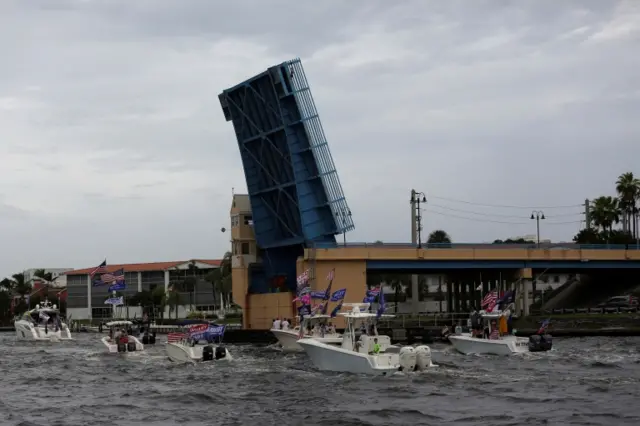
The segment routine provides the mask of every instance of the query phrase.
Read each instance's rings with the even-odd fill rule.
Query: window
[[[252,226],[253,224],[252,215],[247,215],[245,216],[244,217],[244,224],[247,225]]]
[[[239,215],[234,215],[232,216],[231,217],[231,226],[232,228],[240,226],[239,225]]]
[[[243,243],[242,244],[241,248],[242,250],[242,254],[245,255],[250,254],[250,248],[249,243],[245,243],[247,242]]]
[[[559,283],[560,281],[560,276],[558,275],[556,275],[553,277],[554,283]]]

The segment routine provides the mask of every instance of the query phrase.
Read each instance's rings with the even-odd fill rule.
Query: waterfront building
[[[152,292],[156,287],[161,286],[168,292],[170,285],[175,285],[180,295],[181,304],[178,308],[177,317],[185,317],[189,311],[197,311],[210,312],[216,310],[212,285],[204,279],[212,270],[219,267],[221,260],[209,259],[191,259],[193,260],[144,263],[118,264],[107,266],[107,271],[111,273],[123,268],[126,287],[121,293],[124,297],[125,307],[120,309],[118,316],[124,316],[125,308],[129,317],[142,317],[142,310],[140,306],[130,306],[126,301],[142,291]],[[109,305],[103,304],[110,296],[108,289],[109,285],[93,286],[90,274],[96,267],[89,268],[80,269],[66,272],[67,286],[67,315],[76,320],[85,319],[109,319],[114,317],[115,310]],[[180,285],[186,277],[196,277],[196,284],[191,288],[186,288]],[[169,307],[165,307],[165,318],[169,313]],[[96,275],[94,280],[100,276]]]

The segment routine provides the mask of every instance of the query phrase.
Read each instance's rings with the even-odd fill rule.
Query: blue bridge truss
[[[353,230],[354,225],[300,59],[295,59],[270,68],[266,71],[221,93],[219,98],[226,120],[232,121],[240,151],[253,213],[254,229],[258,245],[264,249],[302,244],[306,245],[311,242],[335,243],[335,235]]]
[[[295,261],[302,253],[304,247],[314,247],[318,244],[336,246],[335,235],[350,231],[355,228],[338,176],[302,64],[299,58],[269,68],[265,71],[221,93],[219,98],[226,121],[232,121],[240,152],[251,204],[256,242],[264,251],[264,272],[267,280],[275,276],[286,276],[290,287],[295,286]]]

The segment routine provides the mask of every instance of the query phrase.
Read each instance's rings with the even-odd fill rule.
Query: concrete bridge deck
[[[393,243],[380,244],[364,243],[349,243],[336,247],[318,245],[313,249],[305,249],[304,261],[308,261],[314,258],[318,262],[366,262],[366,269],[423,269],[524,268],[551,268],[584,269],[611,268],[640,269],[640,248],[636,245],[582,245],[566,243],[560,244],[541,244],[539,248],[534,244],[424,244],[421,249],[411,244]]]

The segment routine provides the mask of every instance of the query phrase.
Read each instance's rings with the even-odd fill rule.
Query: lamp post
[[[417,247],[421,249],[421,233],[422,229],[421,218],[422,218],[420,204],[427,202],[426,195],[422,192],[417,192],[413,189],[411,192],[410,204],[412,205],[412,216],[414,219],[414,224],[412,224],[412,228],[414,225],[417,232]],[[415,238],[414,234],[411,239]]]
[[[348,208],[347,211],[342,210],[344,211],[339,212],[339,214],[342,219],[343,241],[344,246],[346,247],[346,229],[347,217],[351,217],[352,216],[352,212]]]
[[[544,220],[545,219],[544,212],[542,211],[538,211],[534,210],[531,215],[530,218],[532,220],[536,219],[537,229],[537,248],[541,247],[540,246],[540,220]]]

